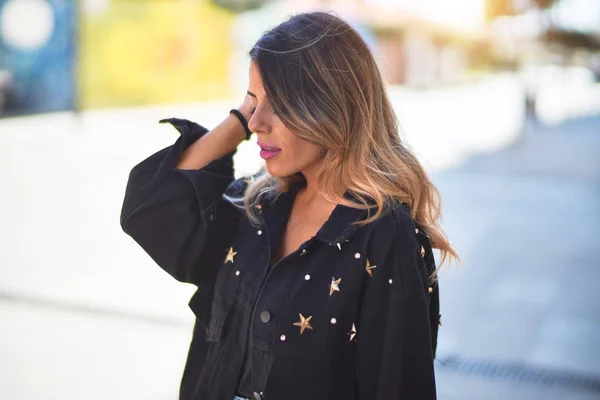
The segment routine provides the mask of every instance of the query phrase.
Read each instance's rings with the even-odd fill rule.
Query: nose
[[[269,123],[266,115],[260,109],[258,106],[248,122],[248,126],[251,131],[255,133],[268,133],[269,129]]]
[[[256,112],[252,114],[252,115],[248,122],[248,127],[252,133],[258,133],[259,129],[259,126]]]

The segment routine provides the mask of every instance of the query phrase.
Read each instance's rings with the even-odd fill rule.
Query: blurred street
[[[436,179],[443,196],[447,232],[458,247],[463,260],[463,268],[448,270],[441,275],[442,321],[437,368],[440,399],[600,399],[600,294],[596,286],[600,275],[600,117],[571,121],[554,128],[542,128],[529,120],[523,141],[503,151],[472,157],[464,166],[438,174]]]
[[[0,160],[3,186],[2,243],[0,254],[0,392],[2,399],[142,399],[175,400],[191,333],[192,315],[185,304],[193,288],[179,284],[162,272],[118,227],[118,212],[127,174],[133,163],[174,140],[175,135],[163,127],[153,128],[156,110],[128,111],[129,119],[138,121],[144,134],[132,132],[133,126],[117,123],[119,112],[101,127],[102,136],[91,134],[84,117],[76,123],[61,115],[45,116],[53,131],[33,133],[29,118],[6,120],[0,124]],[[523,137],[507,148],[471,156],[459,167],[435,170],[434,177],[444,200],[446,230],[462,256],[463,267],[446,270],[441,276],[442,318],[437,366],[439,399],[598,399],[600,395],[600,296],[598,291],[600,248],[600,117],[572,121],[548,129],[528,120]],[[211,124],[219,113],[207,106],[198,118]],[[129,130],[130,136],[117,136],[109,125]],[[250,150],[240,149],[241,157]]]

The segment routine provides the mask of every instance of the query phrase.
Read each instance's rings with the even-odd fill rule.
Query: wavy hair
[[[412,217],[425,231],[433,247],[441,251],[441,265],[450,258],[459,258],[439,226],[441,206],[439,193],[416,158],[400,139],[397,120],[388,98],[380,72],[370,51],[360,36],[348,23],[329,13],[313,12],[296,15],[262,35],[250,52],[250,58],[258,67],[266,94],[274,110],[286,127],[299,137],[321,147],[326,150],[317,184],[318,189],[328,201],[345,206],[369,210],[369,218],[356,222],[363,225],[374,221],[399,202],[408,203]],[[261,222],[257,205],[263,200],[276,198],[279,193],[288,189],[290,184],[301,184],[305,178],[299,173],[283,178],[273,177],[263,168],[248,185],[243,198],[244,207],[250,220],[255,223]],[[349,197],[339,193],[351,193]]]

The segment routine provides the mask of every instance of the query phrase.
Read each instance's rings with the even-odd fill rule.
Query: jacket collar
[[[362,219],[366,216],[367,212],[366,210],[348,207],[343,205],[337,205],[326,222],[320,229],[315,236],[316,239],[329,245],[336,245],[341,244],[349,239],[360,227],[354,224],[353,223]]]
[[[338,204],[334,209],[328,219],[316,234],[314,238],[319,241],[331,245],[342,244],[350,238],[360,227],[352,223],[367,217],[367,210],[349,207]],[[275,201],[269,205],[265,211],[266,222],[270,225],[269,222],[282,223],[284,226],[279,227],[278,231],[282,234],[291,212],[292,206],[299,188],[294,185],[290,185],[290,191],[281,193]],[[347,192],[344,197],[351,200],[353,196]]]

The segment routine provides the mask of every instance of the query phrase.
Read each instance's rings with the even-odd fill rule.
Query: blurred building
[[[81,101],[84,108],[124,106],[163,103],[202,101],[229,96],[227,67],[231,49],[229,34],[233,13],[217,6],[207,0],[188,1],[138,0],[87,0],[87,6],[81,9],[80,59]]]
[[[483,10],[475,8],[461,8],[454,5],[444,6],[441,14],[437,5],[446,3],[426,0],[420,2],[380,0],[306,0],[300,4],[292,0],[267,2],[262,8],[241,14],[234,24],[234,40],[238,52],[243,56],[258,38],[262,32],[295,13],[311,10],[332,11],[348,21],[359,31],[370,46],[388,83],[417,87],[425,87],[442,84],[461,82],[468,78],[470,69],[477,60],[477,51],[485,46],[485,33],[482,28],[484,20]],[[448,9],[451,13],[447,19],[439,16],[444,14]],[[241,73],[236,69],[233,75]],[[459,21],[458,26],[451,21]],[[461,25],[464,21],[472,21]]]
[[[364,0],[363,4],[365,21],[378,36],[382,54],[381,67],[388,81],[393,84],[401,84],[411,87],[425,87],[462,82],[470,77],[470,73],[477,64],[477,51],[485,45],[484,19],[482,10],[476,7],[476,2],[466,9],[463,5],[465,1],[443,2],[425,0],[417,2],[398,0]]]
[[[496,69],[515,71],[537,65],[576,66],[587,70],[595,80],[600,74],[600,20],[596,26],[593,19],[581,24],[584,30],[576,32],[577,22],[570,5],[588,0],[543,1],[539,0],[302,0],[85,0],[0,0],[0,116],[62,110],[130,106],[163,103],[184,103],[230,98],[244,92],[247,84],[248,50],[263,32],[292,14],[312,10],[332,11],[348,21],[363,37],[373,52],[388,84],[415,88],[426,88],[467,82]],[[525,83],[531,93],[538,85],[529,79]],[[547,76],[546,72],[527,76]],[[595,9],[600,14],[600,2]]]
[[[161,103],[199,101],[225,97],[229,94],[227,67],[230,54],[229,32],[233,13],[206,0],[190,1],[134,0],[0,0],[0,116],[88,108],[130,106]]]
[[[73,109],[75,102],[76,91],[75,66],[76,49],[75,32],[76,12],[73,1],[65,0],[0,0],[0,115],[8,115]]]

